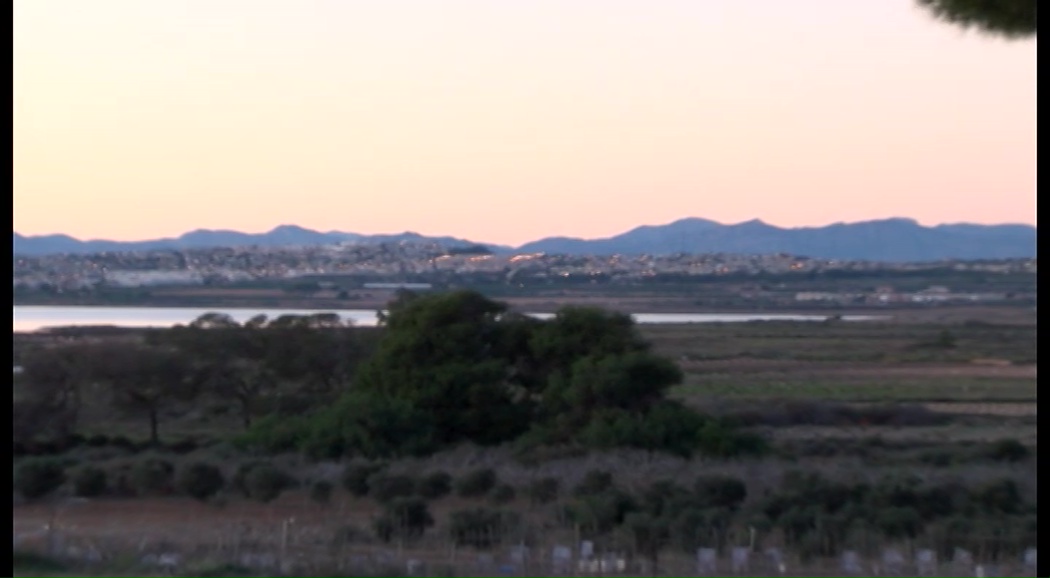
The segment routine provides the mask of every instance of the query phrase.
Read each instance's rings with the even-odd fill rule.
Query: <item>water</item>
[[[323,310],[242,308],[129,307],[32,306],[31,306],[13,306],[13,331],[35,331],[46,327],[105,325],[127,327],[169,327],[179,324],[187,324],[204,314],[213,312],[224,313],[241,323],[261,313],[271,319],[284,315],[306,315],[318,313],[337,313],[345,320],[350,320],[354,325],[365,326],[375,325],[378,311],[371,309]],[[643,313],[632,315],[637,323],[696,323],[764,321],[824,321],[828,316],[821,315],[715,313]],[[879,320],[880,316],[845,315],[841,318],[846,321]],[[551,318],[553,314],[536,314],[531,315],[541,319]]]

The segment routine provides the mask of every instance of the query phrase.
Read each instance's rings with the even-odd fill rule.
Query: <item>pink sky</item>
[[[993,39],[932,20],[910,0],[525,0],[14,0],[14,229],[23,234],[67,233],[77,237],[128,240],[172,236],[201,227],[260,232],[281,224],[365,233],[416,231],[512,245],[550,235],[600,237],[693,215],[729,223],[758,218],[780,226],[811,226],[898,216],[929,223],[1036,223],[1036,42]]]

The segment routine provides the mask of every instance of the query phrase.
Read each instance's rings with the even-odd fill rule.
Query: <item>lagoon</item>
[[[282,315],[305,315],[317,313],[336,313],[358,326],[371,326],[376,324],[377,311],[373,309],[321,310],[248,308],[131,307],[57,306],[13,306],[13,332],[30,332],[50,327],[106,325],[124,327],[170,327],[180,324],[187,324],[206,313],[214,312],[227,314],[235,320],[242,323],[255,316],[262,314],[272,319]],[[823,321],[828,318],[824,315],[722,313],[643,313],[631,315],[637,323],[697,323],[765,321]],[[879,319],[883,316],[843,315],[843,321],[859,321]],[[552,314],[529,314],[541,319],[551,318]]]

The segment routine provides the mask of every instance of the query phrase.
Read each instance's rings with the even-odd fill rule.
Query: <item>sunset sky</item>
[[[127,240],[174,236],[199,227],[261,232],[281,224],[364,233],[417,232],[513,245],[549,235],[605,237],[636,227],[694,216],[730,223],[757,218],[779,226],[812,226],[898,216],[930,223],[1036,223],[1036,42],[995,39],[933,20],[910,0],[28,0],[14,0],[14,230],[23,234],[65,233],[80,238]]]

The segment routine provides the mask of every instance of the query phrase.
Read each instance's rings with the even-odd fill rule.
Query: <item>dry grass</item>
[[[1008,417],[1033,417],[1037,415],[1037,403],[977,403],[955,402],[947,402],[943,403],[925,403],[924,406],[932,411],[955,414],[999,416]]]

